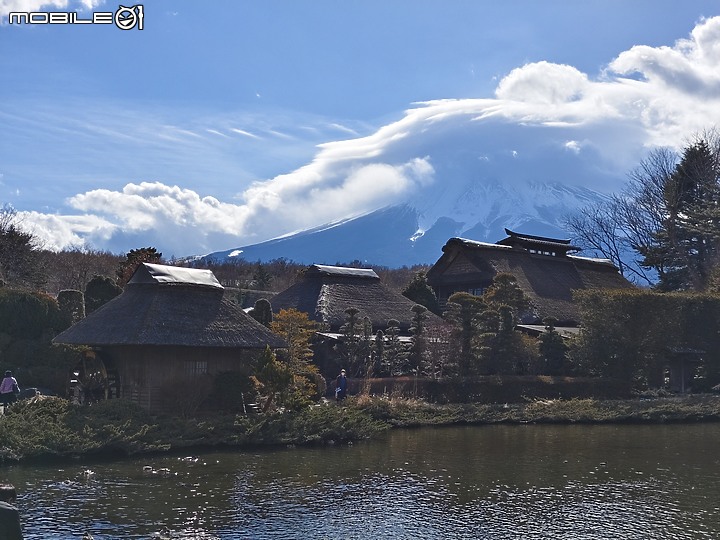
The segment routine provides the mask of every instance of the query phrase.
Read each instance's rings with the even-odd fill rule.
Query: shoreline
[[[61,398],[51,398],[15,404],[5,416],[0,417],[0,464],[51,463],[84,460],[112,460],[138,456],[223,449],[249,450],[270,449],[286,446],[322,446],[373,438],[391,429],[399,429],[461,425],[626,424],[712,423],[720,421],[720,394],[700,394],[644,399],[612,400],[577,399],[565,400],[534,400],[521,403],[493,404],[434,404],[418,400],[360,396],[349,397],[342,405],[327,402],[298,411],[251,415],[219,414],[186,418],[152,416],[135,404],[121,400],[113,400],[86,407],[74,406]]]

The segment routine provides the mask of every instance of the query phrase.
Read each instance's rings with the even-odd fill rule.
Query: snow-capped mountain
[[[481,241],[494,242],[505,237],[504,228],[531,234],[567,238],[568,234],[563,229],[563,218],[585,206],[601,200],[606,196],[589,189],[553,183],[529,182],[522,184],[506,185],[495,182],[486,183],[480,182],[448,183],[418,194],[406,203],[387,207],[364,215],[343,220],[260,243],[212,253],[205,257],[218,260],[241,257],[249,261],[265,261],[282,257],[305,264],[341,264],[356,260],[372,265],[395,267],[417,264],[433,264],[442,254],[441,248],[450,237],[457,236]]]
[[[405,118],[367,137],[324,145],[310,164],[288,175],[276,178],[251,192],[249,198],[263,203],[253,219],[259,232],[288,215],[327,224],[319,226],[299,226],[300,231],[260,243],[250,243],[208,255],[214,259],[239,256],[251,261],[284,257],[297,262],[332,264],[359,260],[368,264],[394,267],[436,261],[445,242],[454,235],[491,243],[504,238],[504,228],[531,234],[568,238],[563,226],[565,217],[621,188],[633,161],[642,157],[642,147],[618,144],[622,122],[605,123],[601,130],[591,122],[529,122],[510,123],[476,112],[489,104],[473,102],[466,111],[464,102],[443,103],[410,110]]]

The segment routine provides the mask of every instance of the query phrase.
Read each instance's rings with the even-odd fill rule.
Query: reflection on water
[[[25,539],[79,539],[86,529],[97,539],[169,537],[191,539],[351,538],[566,539],[699,539],[720,538],[720,424],[683,426],[516,426],[462,427],[394,431],[381,440],[339,447],[296,448],[259,452],[220,452],[191,457],[164,456],[110,463],[75,464],[58,467],[16,466],[0,469],[0,479],[18,486]]]

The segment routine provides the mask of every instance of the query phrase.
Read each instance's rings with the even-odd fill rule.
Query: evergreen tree
[[[500,316],[497,311],[486,307],[481,313],[474,317],[473,324],[473,335],[471,341],[475,358],[468,371],[472,374],[495,374],[499,373],[500,366],[498,364],[496,354],[497,349],[498,335],[500,328]]]
[[[408,357],[410,367],[417,377],[426,366],[427,362],[427,342],[425,328],[425,324],[428,317],[427,313],[428,311],[424,306],[417,304],[412,308],[413,316],[410,331],[412,336],[410,349]]]
[[[670,171],[649,169],[645,176],[640,176],[642,192],[635,195],[634,203],[637,207],[651,202],[658,211],[653,230],[647,235],[649,241],[637,244],[636,249],[643,257],[641,264],[657,271],[658,277],[656,288],[661,291],[690,290],[700,291],[706,290],[710,282],[714,267],[718,264],[720,241],[720,136],[711,134],[697,139],[685,148],[674,168]],[[658,194],[649,195],[654,189]]]
[[[256,301],[254,307],[247,313],[253,318],[265,326],[269,328],[273,320],[273,315],[271,303],[266,298],[261,298]]]
[[[491,284],[482,296],[483,301],[490,307],[497,310],[502,305],[509,306],[512,310],[514,317],[518,317],[524,314],[530,308],[530,303],[522,289],[518,285],[515,276],[509,273],[501,273],[495,275]]]
[[[370,378],[372,371],[373,334],[372,323],[368,316],[362,318],[362,338],[359,350],[360,361],[364,362],[364,376],[368,379]]]
[[[311,342],[318,326],[316,322],[310,320],[307,314],[292,308],[281,310],[269,324],[271,331],[285,340],[288,345],[287,351],[288,363],[295,374],[310,369],[318,370],[312,363],[313,357]]]
[[[22,222],[15,209],[10,206],[6,205],[0,208],[0,283],[17,288],[38,289],[45,284],[47,278],[46,273],[41,263],[41,252],[37,238],[32,234],[22,229]]]
[[[105,276],[99,276],[95,275],[87,284],[84,295],[85,307],[85,315],[91,313],[106,303],[122,293],[122,288],[112,278]]]
[[[488,309],[476,318],[476,336],[473,341],[478,359],[476,371],[482,374],[515,375],[528,373],[537,362],[537,352],[532,339],[527,339],[520,333],[515,330],[516,323],[512,308],[506,305],[500,305],[497,310]]]
[[[373,364],[373,371],[375,376],[382,376],[386,375],[384,367],[385,365],[385,336],[382,330],[378,330],[374,339],[372,352]]]
[[[318,397],[324,392],[324,386],[320,388],[320,376],[317,366],[312,363],[313,357],[311,342],[318,326],[316,322],[310,320],[306,313],[291,308],[281,310],[274,318],[270,324],[271,331],[283,338],[288,344],[288,348],[280,353],[280,357],[285,360],[292,376],[292,383],[284,403],[292,408],[297,408],[309,404],[313,398]]]
[[[272,281],[273,277],[265,268],[260,262],[258,262],[255,271],[252,276],[254,288],[258,290],[268,290]]]
[[[364,350],[367,345],[363,344],[364,326],[363,322],[359,317],[359,310],[351,307],[345,310],[346,319],[344,324],[340,328],[340,335],[338,343],[335,348],[345,366],[348,376],[358,377],[362,374],[365,362],[365,358],[363,354]]]
[[[159,264],[162,262],[162,253],[158,252],[155,247],[145,247],[147,248],[131,249],[126,255],[126,259],[120,263],[117,273],[118,278],[117,282],[122,288],[126,285],[140,264],[144,263]]]
[[[19,381],[21,387],[44,387],[60,394],[66,391],[65,385],[68,372],[79,360],[80,356],[75,348],[52,345],[51,339],[69,326],[68,317],[63,315],[55,299],[44,293],[4,287],[0,287],[0,374],[7,370],[12,370]]]
[[[445,319],[452,324],[451,342],[456,349],[454,355],[457,359],[459,374],[463,376],[469,375],[475,368],[477,358],[473,341],[476,332],[477,322],[476,318],[488,308],[480,297],[463,292],[458,292],[451,295],[448,299],[445,315]]]
[[[425,272],[421,271],[416,273],[411,281],[402,292],[403,295],[414,302],[423,306],[435,314],[440,315],[441,311],[435,294],[431,287],[428,285]]]
[[[63,290],[58,293],[57,300],[60,311],[66,319],[69,327],[85,317],[84,295],[81,291],[73,290]]]
[[[273,351],[268,346],[258,360],[255,369],[255,373],[252,378],[256,386],[257,391],[266,398],[265,404],[263,408],[263,412],[267,412],[270,408],[278,395],[286,392],[292,383],[292,374],[290,368],[285,364],[279,361]]]
[[[403,344],[400,339],[400,322],[394,319],[390,319],[387,324],[386,333],[387,342],[385,350],[385,370],[392,376],[403,375],[403,365],[407,356],[407,352]]]
[[[564,373],[565,367],[566,356],[568,348],[563,339],[558,333],[555,328],[556,322],[556,318],[548,317],[543,320],[545,327],[545,332],[540,336],[539,343],[539,351],[543,365],[543,373],[550,375],[560,375]]]

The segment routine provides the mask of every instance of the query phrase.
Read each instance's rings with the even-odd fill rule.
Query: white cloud
[[[243,136],[255,139],[261,139],[260,137],[254,134],[244,130],[237,128],[230,128],[231,131],[237,134],[243,135]]]
[[[161,183],[144,182],[139,184],[127,184],[121,192],[104,189],[94,190],[71,198],[69,203],[75,210],[112,217],[114,222],[125,231],[134,232],[162,228],[167,225],[173,225],[193,227],[204,227],[207,232],[233,233],[243,221],[248,212],[245,207],[221,202],[212,197],[202,197],[193,191],[174,186],[167,186]]]
[[[68,0],[0,0],[0,16],[5,17],[12,12],[35,12],[40,11],[43,9],[47,10],[54,9],[66,9],[68,5]]]
[[[86,215],[76,216],[45,214],[34,212],[18,212],[21,222],[21,226],[36,236],[43,248],[51,250],[59,250],[70,247],[82,247],[89,244],[97,246],[106,243],[118,230],[118,225],[95,215]]]
[[[537,62],[514,69],[498,83],[495,98],[479,99],[437,100],[416,104],[401,117],[366,136],[321,144],[310,162],[290,172],[252,185],[239,195],[239,204],[226,203],[191,190],[158,182],[128,183],[122,190],[100,189],[73,196],[68,203],[85,218],[29,216],[40,223],[61,223],[57,244],[63,239],[141,234],[159,239],[161,251],[168,242],[177,254],[186,254],[257,241],[369,211],[405,200],[422,189],[432,191],[427,208],[440,201],[447,178],[495,178],[542,181],[548,177],[571,182],[618,184],[641,157],[642,149],[655,145],[682,145],[689,135],[720,123],[720,17],[700,21],[688,39],[680,40],[670,47],[635,46],[611,61],[599,77],[593,78],[571,66]],[[168,125],[164,136],[186,139],[199,137],[195,131]],[[285,138],[293,136],[268,127],[253,131]],[[249,138],[259,138],[249,131],[226,126],[227,131]],[[574,161],[558,164],[553,150],[564,154]],[[562,169],[586,161],[585,169]],[[340,123],[329,127],[347,132]],[[211,245],[221,239],[228,244]],[[87,233],[89,223],[96,227]]]
[[[499,84],[496,91],[497,98],[503,100],[541,104],[562,104],[582,99],[590,87],[590,83],[586,75],[571,66],[553,64],[543,61],[512,70]]]
[[[9,13],[14,12],[31,12],[54,11],[81,11],[90,10],[104,3],[105,0],[80,0],[76,2],[70,2],[67,0],[0,0],[0,17],[6,18]]]
[[[572,140],[565,142],[564,146],[566,149],[576,154],[579,154],[581,149],[581,145],[578,141]]]

